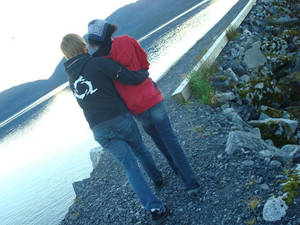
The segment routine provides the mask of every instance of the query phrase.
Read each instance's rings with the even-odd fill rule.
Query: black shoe
[[[161,188],[162,187],[164,183],[162,175],[160,175],[160,179],[158,181],[154,182],[155,187],[157,188]]]
[[[151,209],[151,213],[152,219],[156,224],[160,224],[160,223],[164,222],[167,216],[168,214],[169,216],[169,209],[166,207],[164,207],[160,209]]]
[[[179,173],[177,169],[174,169],[174,172],[176,176],[179,176]]]

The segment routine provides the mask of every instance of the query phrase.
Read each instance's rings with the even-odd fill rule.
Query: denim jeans
[[[165,157],[173,170],[180,175],[184,184],[186,190],[194,189],[199,187],[199,184],[186,156],[181,147],[174,133],[172,128],[166,111],[163,102],[160,102],[153,107],[146,111],[142,113],[134,116],[142,124],[143,128],[147,134],[151,136],[157,147]]]
[[[117,121],[103,127],[97,127],[92,129],[95,139],[104,149],[104,151],[108,151],[122,166],[126,172],[126,174],[131,185],[146,210],[149,210],[153,208],[161,208],[163,205],[161,201],[156,197],[150,188],[141,172],[135,157],[139,159],[146,172],[153,182],[158,181],[161,176],[161,172],[157,168],[151,155],[144,145],[136,123],[130,114],[126,114]]]

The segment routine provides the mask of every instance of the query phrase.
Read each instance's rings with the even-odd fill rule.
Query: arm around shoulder
[[[111,59],[103,57],[98,57],[97,61],[96,59],[97,67],[102,73],[106,76],[112,79],[116,80],[121,83],[131,85],[136,85],[143,82],[145,80],[149,77],[149,74],[147,70],[131,71],[130,71],[123,66],[117,62]]]

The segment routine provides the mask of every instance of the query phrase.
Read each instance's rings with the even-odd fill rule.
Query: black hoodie
[[[72,91],[84,113],[85,117],[89,124],[90,128],[92,128],[101,123],[112,119],[129,112],[125,104],[119,95],[113,84],[112,79],[115,79],[124,84],[135,85],[140,83],[147,79],[149,75],[147,71],[130,71],[128,70],[120,64],[111,59],[100,57],[93,57],[88,54],[81,54],[69,60],[64,64],[66,72],[67,72],[70,85]]]

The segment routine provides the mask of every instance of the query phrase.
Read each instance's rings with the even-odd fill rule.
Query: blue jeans
[[[147,134],[151,136],[157,147],[165,157],[173,170],[180,175],[184,184],[186,190],[190,190],[199,187],[199,184],[193,171],[174,133],[172,128],[166,111],[163,102],[160,102],[153,107],[146,111],[142,113],[134,116],[136,119],[141,122],[143,128]]]
[[[149,210],[153,208],[161,208],[163,205],[161,201],[156,197],[150,188],[141,172],[135,157],[137,157],[140,161],[145,170],[153,182],[158,181],[161,176],[161,172],[157,168],[151,155],[144,145],[136,123],[130,113],[122,116],[112,123],[103,127],[97,127],[92,129],[95,140],[120,163],[126,172],[126,174],[131,185],[146,210]]]

